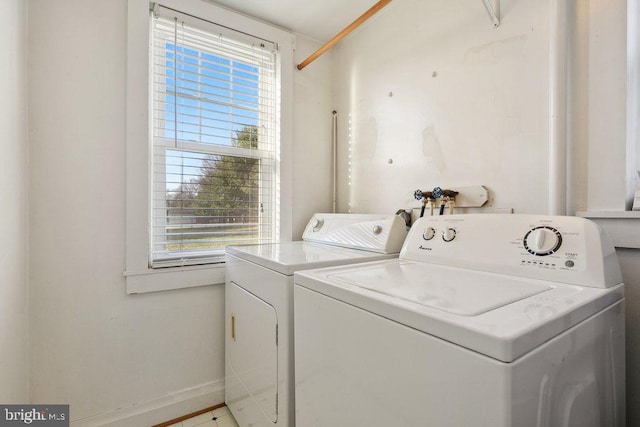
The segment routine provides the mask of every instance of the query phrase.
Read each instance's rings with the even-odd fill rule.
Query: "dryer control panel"
[[[407,235],[406,225],[403,219],[397,215],[357,214],[340,214],[316,213],[310,220],[303,233],[303,240],[355,249],[360,249],[379,253],[394,254],[399,252]]]
[[[414,223],[399,258],[519,276],[596,287],[609,287],[622,282],[621,275],[614,248],[609,239],[595,223],[584,218],[561,216],[479,214],[424,217]]]

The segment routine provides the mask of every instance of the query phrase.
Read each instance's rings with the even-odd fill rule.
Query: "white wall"
[[[415,188],[428,189],[434,186],[486,185],[491,191],[491,207],[513,207],[516,213],[548,213],[549,178],[550,54],[552,13],[557,2],[565,2],[567,10],[568,63],[567,176],[567,212],[571,214],[577,210],[624,210],[629,187],[629,173],[626,166],[626,92],[627,88],[626,47],[626,1],[594,0],[501,1],[501,25],[494,30],[480,1],[446,0],[394,2],[335,50],[336,104],[341,116],[340,211],[393,211],[412,202],[410,196]],[[351,181],[348,177],[349,114],[352,122],[351,143],[352,152]]]
[[[77,420],[148,402],[195,387],[222,399],[224,292],[222,285],[127,297],[123,278],[125,246],[125,113],[126,1],[57,0],[31,2],[29,10],[29,70],[31,215],[30,224],[31,348],[30,399],[34,402],[71,403],[71,419]]]
[[[627,75],[626,46],[627,29],[626,0],[589,0],[589,57],[586,65],[589,75],[589,89],[588,144],[589,148],[588,163],[588,209],[595,211],[614,211],[625,210],[627,190],[626,181],[627,177],[626,154]]]
[[[299,240],[310,217],[317,212],[330,212],[332,208],[331,175],[331,141],[333,98],[333,83],[331,77],[333,58],[332,52],[328,52],[301,71],[295,70],[295,82],[294,97],[295,101],[294,122],[293,210],[293,240]],[[300,63],[319,48],[321,44],[298,35],[294,57],[295,64]]]
[[[29,11],[29,90],[31,141],[30,175],[31,239],[30,273],[31,277],[30,398],[33,402],[71,403],[71,418],[79,425],[117,420],[119,416],[130,415],[142,408],[153,409],[176,399],[198,396],[190,405],[164,409],[150,418],[128,421],[135,426],[166,420],[223,401],[224,357],[223,321],[224,317],[224,286],[213,286],[127,296],[122,275],[125,264],[125,165],[126,1],[70,0],[45,1],[31,0]],[[320,60],[314,72],[296,76],[295,182],[294,235],[298,238],[312,211],[329,209],[328,190],[320,190],[318,199],[307,191],[312,180],[326,180],[330,145],[326,149],[316,147],[330,132],[330,120],[324,127],[316,117],[331,109],[327,64]],[[296,56],[319,46],[301,38]]]
[[[549,108],[549,2],[501,0],[502,24],[494,29],[481,1],[453,0],[404,0],[393,2],[356,34],[341,44],[335,51],[336,103],[341,114],[341,151],[340,210],[390,212],[407,205],[415,189],[430,189],[436,186],[486,185],[492,192],[492,206],[514,208],[516,212],[547,213]],[[352,121],[352,145],[351,186],[347,175],[348,125],[349,113]]]
[[[28,400],[27,384],[27,296],[28,214],[27,199],[28,185],[27,166],[28,156],[27,133],[26,75],[27,59],[26,51],[27,11],[26,4],[21,0],[5,0],[0,3],[0,52],[4,53],[0,65],[0,158],[0,204],[2,211],[0,218],[0,234],[2,241],[0,248],[0,324],[0,347],[2,355],[0,359],[0,403],[24,403]]]

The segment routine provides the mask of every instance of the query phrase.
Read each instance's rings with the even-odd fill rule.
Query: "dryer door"
[[[227,403],[239,406],[251,406],[258,405],[263,413],[273,422],[277,422],[277,351],[277,318],[275,308],[231,281],[226,288],[226,323],[227,367],[230,371],[227,376],[227,388],[226,393]]]

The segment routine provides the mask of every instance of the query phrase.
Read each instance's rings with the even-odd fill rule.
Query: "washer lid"
[[[416,263],[411,264],[394,264],[392,268],[376,267],[333,274],[327,277],[371,290],[375,292],[446,312],[466,316],[476,316],[525,298],[553,289],[550,284],[536,282],[505,276],[491,276],[461,269],[444,271],[437,268],[431,271]]]
[[[397,258],[398,254],[382,254],[363,250],[351,249],[328,245],[299,241],[274,244],[266,244],[231,246],[226,246],[226,253],[270,269],[285,275],[291,275],[298,270],[357,263],[393,258]]]
[[[396,259],[349,266],[334,267],[296,272],[294,276],[294,283],[361,309],[504,362],[511,362],[623,298],[624,284],[604,289],[587,287],[405,260]]]

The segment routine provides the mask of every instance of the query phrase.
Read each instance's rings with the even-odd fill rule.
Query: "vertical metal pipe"
[[[549,116],[549,153],[548,212],[552,215],[565,215],[567,211],[567,113],[567,51],[568,47],[567,36],[567,0],[551,0],[550,51]]]
[[[627,98],[626,169],[626,210],[632,209],[636,189],[640,187],[636,173],[640,174],[640,105],[640,59],[638,53],[640,49],[640,5],[638,1],[627,1]]]
[[[332,113],[332,209],[333,213],[337,213],[337,111],[334,110]]]

